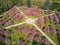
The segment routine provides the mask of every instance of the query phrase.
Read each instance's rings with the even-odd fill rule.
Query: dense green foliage
[[[21,0],[0,0],[0,14],[1,14],[5,12],[15,6],[15,5],[20,6],[27,5],[28,7],[32,7],[30,6],[35,4],[38,8],[39,7],[40,8],[53,10],[56,11],[60,11],[60,6],[59,8],[60,4],[60,3],[56,2],[59,0],[55,1],[53,1],[51,2],[50,0],[46,0],[45,4],[43,1],[44,0],[40,1],[42,0],[37,1],[39,0],[36,1],[32,0],[23,0],[25,1]],[[43,4],[42,5],[42,3],[43,3]]]
[[[54,1],[53,0],[53,4],[52,2],[49,8],[50,9],[56,11],[60,11],[60,3],[58,3]]]
[[[1,14],[6,11],[12,8],[13,7],[15,6],[13,5],[19,5],[19,6],[23,5],[22,2],[22,0],[0,0],[0,14]]]
[[[49,6],[50,2],[51,1],[47,0],[46,1],[43,6],[42,8],[45,9],[49,9]]]
[[[27,0],[27,6],[30,7],[31,5],[31,0]]]
[[[8,10],[14,6],[12,1],[5,0],[1,0],[0,3],[0,14]]]

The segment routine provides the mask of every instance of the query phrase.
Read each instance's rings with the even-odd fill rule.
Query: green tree
[[[31,0],[27,0],[27,6],[30,7],[31,7]]]
[[[60,0],[50,0],[51,2],[56,1],[54,2],[60,3]]]
[[[51,9],[49,10],[52,10],[59,11],[60,9],[59,5],[60,7],[60,3],[58,3],[54,1],[53,0],[53,4],[52,2],[49,8]]]
[[[0,14],[1,14],[8,10],[14,6],[12,0],[1,0],[0,3]]]
[[[23,1],[21,0],[16,0],[18,1],[17,6],[23,6]]]
[[[46,1],[43,6],[42,8],[46,10],[47,9],[49,9],[50,2],[51,1],[47,0]]]
[[[41,0],[39,0],[38,7],[38,8],[42,8],[42,4]]]

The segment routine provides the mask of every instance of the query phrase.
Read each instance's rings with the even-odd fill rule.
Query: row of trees
[[[41,0],[0,0],[0,14],[1,14],[6,11],[13,7],[15,6],[13,5],[17,5],[20,6],[25,5],[29,7],[31,7],[31,5],[35,5],[39,7],[40,9],[41,7],[42,3],[41,5]]]
[[[0,14],[1,14],[6,11],[13,7],[15,6],[13,5],[19,5],[19,6],[23,5],[22,0],[0,0]]]
[[[54,1],[53,2],[52,4],[51,2],[51,6],[50,4],[49,9],[57,11],[60,11],[60,3],[58,3]]]
[[[0,14],[1,14],[6,11],[13,7],[14,7],[14,5],[22,6],[23,5],[28,5],[26,6],[31,7],[31,5],[35,5],[40,8],[45,9],[58,10],[59,11],[60,10],[59,5],[60,7],[60,3],[56,3],[58,2],[53,0],[53,2],[52,2],[49,0],[45,0],[46,2],[44,4],[43,0],[42,1],[40,0],[0,0]]]
[[[59,8],[60,4],[59,2],[58,4],[58,2],[53,0],[53,2],[50,2],[50,0],[46,0],[46,1],[43,6],[42,9],[49,10],[60,11],[60,6]]]
[[[0,3],[0,14],[3,12],[7,11],[7,10],[13,6],[11,1],[5,0],[1,0]]]

